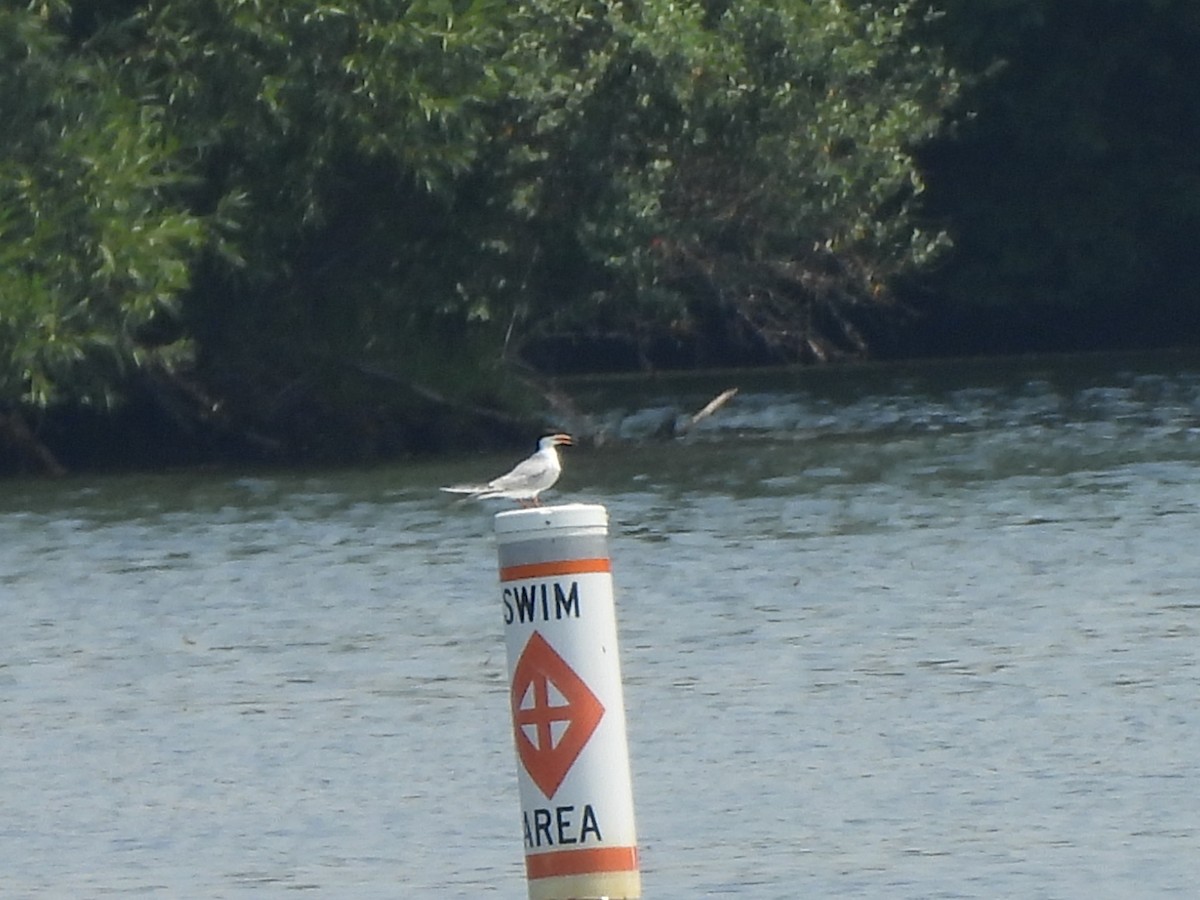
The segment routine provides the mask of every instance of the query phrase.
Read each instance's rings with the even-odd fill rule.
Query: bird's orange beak
[[[571,436],[564,433],[553,435],[553,441],[555,445],[573,445],[573,440]]]

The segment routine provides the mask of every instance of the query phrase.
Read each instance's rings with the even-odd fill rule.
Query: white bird
[[[561,474],[561,464],[556,447],[563,445],[573,444],[570,435],[560,433],[546,436],[539,439],[537,451],[514,467],[511,471],[484,484],[461,484],[441,488],[442,491],[469,495],[474,499],[506,498],[515,499],[522,507],[539,506],[538,494],[554,485]]]

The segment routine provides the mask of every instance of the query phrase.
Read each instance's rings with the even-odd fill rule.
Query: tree
[[[355,406],[364,366],[478,406],[514,402],[503,390],[510,363],[533,340],[560,330],[684,331],[750,322],[744,339],[788,358],[829,355],[831,337],[857,352],[864,343],[845,311],[886,301],[888,275],[940,246],[907,218],[908,203],[919,191],[908,148],[930,131],[953,88],[951,74],[910,37],[920,23],[910,6],[798,2],[773,6],[614,0],[423,3],[271,4],[212,0],[153,4],[137,15],[125,65],[162,107],[204,174],[195,209],[232,211],[227,253],[206,255],[189,305],[207,382],[259,406],[254,415],[276,415],[278,398],[311,398],[337,384],[350,391],[332,406]]]
[[[123,97],[102,60],[66,53],[47,21],[50,12],[0,8],[0,55],[7,61],[0,75],[0,118],[6,125],[0,140],[0,422],[11,438],[32,446],[21,412],[43,410],[61,400],[105,407],[113,405],[132,371],[176,367],[189,357],[190,345],[178,327],[178,300],[189,282],[189,258],[204,236],[201,222],[172,199],[182,179],[170,138],[156,113]]]
[[[923,24],[912,5],[817,0],[768,5],[733,0],[521,0],[345,0],[112,0],[88,4],[59,1],[20,15],[41,41],[21,57],[21,78],[49,65],[36,90],[17,90],[27,118],[58,117],[45,140],[53,155],[11,156],[16,209],[33,209],[32,183],[60,222],[91,236],[80,243],[35,236],[36,215],[6,222],[6,250],[41,277],[39,291],[103,326],[111,372],[101,364],[100,342],[76,336],[70,390],[56,395],[35,386],[68,381],[31,375],[24,403],[113,397],[123,371],[164,372],[204,426],[261,437],[261,444],[305,455],[385,452],[438,439],[484,410],[529,410],[514,386],[534,341],[549,334],[609,329],[699,347],[706,332],[742,354],[790,359],[862,351],[861,312],[886,304],[889,275],[937,251],[939,236],[916,227],[909,209],[921,190],[909,152],[931,129],[955,82],[914,30]],[[32,335],[22,355],[54,359],[56,336],[21,326],[10,333]],[[23,137],[8,141],[11,153],[30,149]]]
[[[725,346],[749,344],[741,360],[815,358],[866,350],[854,313],[887,303],[890,276],[939,253],[944,235],[920,228],[909,212],[922,187],[912,156],[913,148],[934,131],[956,88],[955,76],[916,35],[924,23],[912,4],[603,2],[564,5],[526,1],[514,15],[519,34],[506,57],[517,78],[507,126],[510,207],[523,222],[523,245],[537,252],[510,269],[527,273],[509,283],[541,285],[514,308],[531,332],[614,327],[635,333],[647,322],[660,334],[718,331]]]
[[[411,443],[437,425],[438,407],[512,406],[496,364],[479,364],[498,355],[483,349],[493,335],[470,326],[484,314],[463,284],[480,265],[460,223],[472,201],[468,184],[489,139],[484,108],[504,90],[495,66],[504,36],[496,27],[506,5],[490,2],[357,0],[336,6],[312,0],[282,3],[211,0],[146,4],[110,41],[110,53],[119,55],[126,86],[161,107],[199,179],[190,201],[198,212],[215,217],[215,241],[199,262],[186,316],[198,346],[198,372],[207,390],[235,420],[264,429],[298,452],[344,454],[370,432],[404,419],[396,442]]]

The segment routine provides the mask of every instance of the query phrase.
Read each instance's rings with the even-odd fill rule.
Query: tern
[[[561,472],[561,464],[556,447],[573,443],[570,435],[559,433],[543,437],[539,440],[537,451],[514,467],[511,471],[484,484],[463,484],[444,487],[440,490],[451,493],[466,494],[475,499],[504,498],[514,499],[523,507],[539,506],[538,494],[556,484]]]

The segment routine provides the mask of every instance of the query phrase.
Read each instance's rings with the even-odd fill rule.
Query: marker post
[[[610,560],[607,547],[608,511],[600,505],[573,504],[508,511],[495,515],[514,737],[516,747],[529,900],[637,900],[641,891]]]

